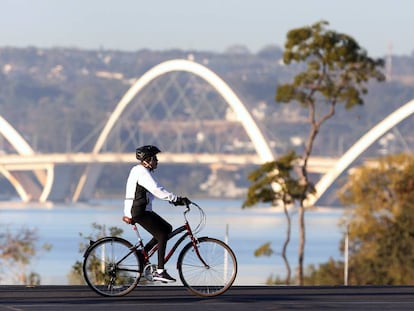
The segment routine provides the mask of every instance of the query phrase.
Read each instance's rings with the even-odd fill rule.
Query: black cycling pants
[[[134,217],[134,221],[143,227],[148,232],[153,235],[153,239],[147,244],[148,246],[152,245],[153,246],[158,242],[158,269],[164,269],[164,260],[168,238],[169,232],[170,234],[172,230],[172,226],[164,219],[154,212],[150,211],[145,211],[138,216]]]

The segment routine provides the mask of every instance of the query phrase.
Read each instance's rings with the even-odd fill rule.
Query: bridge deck
[[[104,163],[137,163],[134,154],[128,153],[100,153],[96,154],[90,153],[54,153],[50,154],[40,154],[26,155],[8,154],[0,156],[0,165],[9,171],[28,170],[33,170],[46,167],[47,165],[64,164],[81,164]],[[262,162],[258,155],[218,154],[199,154],[185,153],[181,154],[169,153],[162,153],[158,156],[161,163],[203,164],[242,165],[260,165]],[[338,159],[327,157],[312,157],[309,161],[309,171],[314,172],[323,173],[332,168]]]

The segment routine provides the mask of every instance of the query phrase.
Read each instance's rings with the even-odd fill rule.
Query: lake
[[[0,203],[0,224],[4,229],[7,225],[11,231],[19,230],[24,226],[28,228],[36,228],[39,238],[39,244],[49,243],[53,248],[48,252],[44,252],[32,262],[30,270],[41,274],[41,285],[68,285],[67,275],[73,264],[83,258],[78,246],[83,240],[79,233],[86,235],[92,234],[92,222],[108,227],[115,226],[124,229],[123,237],[132,242],[136,239],[135,234],[130,227],[122,222],[123,210],[123,201],[118,201],[96,201],[89,204],[73,204],[39,205],[4,202]],[[238,259],[239,269],[235,285],[264,285],[270,275],[283,277],[285,273],[284,262],[279,254],[268,257],[254,257],[254,251],[265,242],[271,242],[274,250],[281,251],[286,231],[285,217],[282,211],[264,207],[241,209],[242,200],[198,200],[197,203],[203,208],[207,216],[206,226],[197,236],[206,235],[228,241]],[[320,208],[306,213],[306,234],[305,265],[327,262],[329,258],[340,259],[339,244],[342,234],[338,226],[338,222],[343,213],[342,209]],[[154,201],[154,209],[175,227],[183,224],[182,208],[160,201]],[[297,215],[292,216],[292,238],[287,252],[293,272],[297,265],[298,236]],[[175,268],[175,257],[166,266],[170,274],[178,278],[178,273]],[[144,230],[140,230],[144,240],[148,241],[150,237]],[[190,217],[190,221],[196,221],[197,215]],[[5,284],[6,280],[1,280],[0,284]]]

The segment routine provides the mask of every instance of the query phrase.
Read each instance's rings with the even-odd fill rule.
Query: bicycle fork
[[[209,269],[210,267],[205,261],[201,255],[199,249],[199,244],[198,239],[194,236],[190,227],[187,222],[185,225],[185,226],[191,239],[192,244],[196,254],[199,259],[206,269]]]

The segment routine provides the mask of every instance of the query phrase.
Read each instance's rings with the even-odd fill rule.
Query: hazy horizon
[[[2,9],[0,25],[5,30],[0,36],[0,47],[33,47],[43,48],[62,47],[94,50],[103,48],[112,50],[133,51],[144,49],[155,50],[169,50],[173,49],[221,52],[234,45],[242,45],[254,53],[270,45],[283,47],[287,31],[323,20],[328,20],[331,29],[353,36],[371,56],[382,57],[391,52],[396,55],[411,55],[414,49],[414,34],[409,27],[414,9],[414,2],[407,0],[373,0],[340,2],[325,0],[302,1],[256,0],[258,1],[212,0],[205,2],[198,2],[187,0],[177,0],[173,2],[164,0],[143,1],[137,0],[90,0],[86,1],[74,0],[0,0]]]

